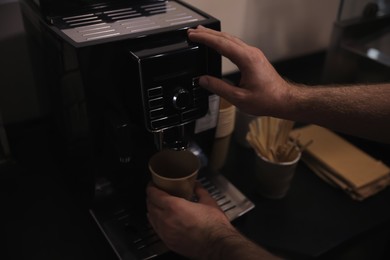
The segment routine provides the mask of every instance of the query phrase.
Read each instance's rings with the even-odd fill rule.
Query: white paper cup
[[[178,151],[167,149],[154,154],[149,161],[149,170],[151,174],[153,183],[159,188],[174,196],[180,197],[189,200],[193,197],[195,184],[200,166],[200,162],[197,156],[196,156],[191,152],[186,150],[184,151]]]
[[[298,153],[297,157],[293,160],[289,162],[279,162],[281,163],[272,162],[260,155],[257,155],[256,160],[256,169],[255,173],[257,181],[257,191],[263,196],[267,198],[274,199],[280,199],[284,197],[287,193],[290,187],[291,182],[295,173],[296,167],[301,157],[301,153]]]
[[[216,171],[221,169],[224,165],[226,161],[227,154],[228,154],[231,137],[231,135],[228,135],[228,136],[220,138],[216,138],[214,141],[212,151],[210,156],[209,165],[212,170]]]
[[[236,112],[236,107],[224,99],[222,98],[220,99],[220,103],[219,114],[217,124],[215,136],[215,138],[220,138],[225,137],[231,134],[233,134],[232,133],[234,129]]]

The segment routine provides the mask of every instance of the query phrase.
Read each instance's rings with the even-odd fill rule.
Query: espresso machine
[[[55,120],[59,137],[57,141],[65,173],[98,226],[117,255],[119,259],[148,259],[162,256],[169,251],[154,232],[146,219],[145,188],[150,179],[146,164],[151,155],[162,149],[189,150],[199,157],[202,164],[199,180],[215,199],[232,221],[255,206],[224,177],[209,170],[208,161],[212,148],[218,115],[219,97],[199,87],[198,77],[205,74],[221,77],[221,56],[205,46],[189,41],[186,30],[200,25],[220,31],[220,21],[182,1],[142,0],[21,0],[21,8],[29,46],[40,104],[47,115]]]

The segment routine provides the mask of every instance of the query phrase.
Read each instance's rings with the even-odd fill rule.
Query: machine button
[[[162,97],[158,98],[157,98],[149,100],[149,107],[151,108],[155,108],[162,107],[164,105],[164,101]]]
[[[163,92],[163,90],[162,86],[158,86],[158,87],[148,89],[147,91],[148,95],[149,98],[162,96]]]
[[[180,118],[178,115],[174,115],[174,116],[167,117],[151,121],[151,126],[153,130],[155,130],[170,126],[178,124],[180,122]]]
[[[191,95],[188,91],[187,89],[181,88],[177,90],[173,96],[173,101],[172,99],[173,105],[174,107],[179,110],[182,110],[186,108],[190,105],[191,101]]]
[[[149,117],[153,119],[155,118],[159,118],[163,116],[164,114],[164,109],[162,108],[157,108],[159,109],[150,110],[149,115],[151,116]]]
[[[187,121],[195,119],[202,117],[205,113],[200,109],[194,109],[187,111],[183,113],[182,114],[182,121]],[[206,111],[207,113],[207,110]]]

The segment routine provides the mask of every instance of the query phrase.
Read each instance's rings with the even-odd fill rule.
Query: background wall
[[[25,40],[24,29],[18,2],[9,0],[3,1],[0,0],[0,110],[5,124],[28,120],[39,116],[39,107],[37,103],[37,98],[34,86],[29,57]]]
[[[269,60],[273,62],[308,54],[324,49],[328,46],[333,23],[336,18],[340,0],[252,0],[185,0],[186,2],[203,10],[221,20],[221,24],[222,30],[232,34],[240,38],[250,44],[260,48],[265,54]],[[228,61],[224,59],[223,66],[223,71],[227,73],[235,71],[236,67]]]
[[[271,62],[274,62],[312,53],[327,48],[333,21],[335,20],[338,8],[339,0],[234,0],[184,0],[189,3],[207,12],[221,20],[222,30],[237,36],[250,44],[261,48]],[[16,123],[39,117],[41,113],[38,103],[26,45],[22,20],[18,0],[0,0],[0,111],[6,124]],[[236,67],[224,58],[223,63],[223,74],[236,72]]]

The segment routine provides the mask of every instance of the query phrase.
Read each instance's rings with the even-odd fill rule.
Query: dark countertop
[[[309,259],[313,258],[338,259],[333,255],[338,250],[352,241],[365,238],[369,232],[379,229],[373,236],[380,240],[375,247],[365,248],[366,252],[370,254],[372,259],[373,254],[382,254],[386,245],[390,245],[390,208],[387,206],[390,200],[390,189],[386,189],[372,197],[360,202],[353,200],[342,191],[329,185],[317,176],[300,160],[289,191],[285,198],[278,200],[266,199],[256,193],[254,174],[254,155],[253,150],[240,146],[232,139],[229,153],[226,159],[226,164],[221,170],[225,176],[250,198],[256,206],[254,210],[237,221],[236,226],[246,235],[258,243],[294,259]],[[363,150],[375,150],[376,158],[380,159],[389,165],[389,151],[387,146],[357,139],[353,139]]]
[[[263,198],[256,194],[252,179],[254,156],[252,150],[242,147],[231,138],[229,152],[226,160],[227,164],[221,169],[222,173],[255,203],[256,208],[233,222],[239,230],[258,243],[287,256],[292,259],[338,259],[334,254],[343,255],[346,249],[358,244],[362,250],[361,241],[365,241],[366,251],[374,259],[380,260],[389,241],[390,213],[390,188],[362,202],[353,201],[347,195],[325,183],[311,172],[304,164],[300,162],[289,192],[285,198],[280,200],[271,200]],[[58,159],[52,149],[53,145],[47,138],[53,133],[43,124],[35,124],[28,127],[9,129],[8,133],[12,153],[13,163],[1,166],[0,176],[2,185],[1,193],[2,217],[1,233],[5,235],[5,259],[103,259],[108,260],[117,258],[113,251],[85,208],[78,201],[63,179],[63,170],[57,163]],[[389,164],[388,147],[364,141],[354,140],[363,148],[375,153],[385,162]]]

